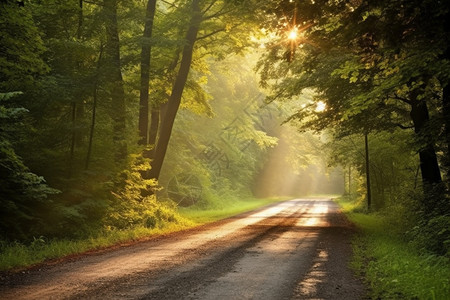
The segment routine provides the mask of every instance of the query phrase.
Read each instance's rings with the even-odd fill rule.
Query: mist
[[[261,88],[255,66],[258,56],[254,55],[234,56],[220,62],[214,61],[210,66],[210,73],[203,81],[202,89],[208,92],[202,98],[208,100],[194,105],[196,98],[187,96],[183,99],[182,108],[178,115],[160,181],[163,190],[162,194],[183,206],[189,206],[198,202],[208,202],[212,195],[219,198],[223,195],[250,195],[263,198],[268,197],[299,197],[317,194],[342,194],[344,190],[344,181],[342,171],[338,168],[327,168],[327,155],[322,146],[323,137],[308,132],[301,133],[291,124],[284,122],[300,105],[311,102],[311,95],[306,95],[289,105],[275,102],[267,102],[266,96],[268,92]]]
[[[321,194],[342,194],[344,191],[343,177],[341,168],[328,168],[324,151],[317,146],[320,142],[319,137],[306,133],[297,133],[294,128],[288,125],[284,125],[280,127],[280,134],[277,146],[269,150],[265,158],[265,163],[262,169],[257,175],[254,186],[252,188],[254,195],[258,197],[288,196],[295,197],[300,197]]]

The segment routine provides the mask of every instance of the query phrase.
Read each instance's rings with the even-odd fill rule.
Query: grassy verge
[[[71,240],[57,239],[48,241],[44,238],[37,238],[29,245],[18,243],[0,245],[0,270],[4,271],[12,269],[18,269],[32,266],[48,260],[57,259],[86,252],[99,250],[118,245],[123,245],[135,241],[142,240],[151,236],[177,231],[193,226],[194,223],[187,220],[180,223],[168,223],[158,228],[135,227],[125,230],[110,230],[94,234],[88,238],[76,240]]]
[[[191,221],[195,222],[198,225],[207,223],[226,218],[232,216],[259,208],[272,203],[277,202],[289,199],[287,198],[265,198],[261,199],[251,198],[241,199],[235,200],[228,202],[226,206],[221,206],[213,208],[198,209],[194,207],[192,208],[180,208],[179,211],[180,215]]]
[[[357,213],[353,212],[355,207],[348,200],[340,199],[339,203],[352,222],[360,228],[360,233],[353,241],[354,256],[352,266],[360,273],[364,275],[371,289],[372,299],[450,299],[450,263],[448,258],[428,254],[420,251],[404,241],[396,234],[394,229],[389,227],[384,217],[380,215]]]
[[[102,232],[92,234],[90,238],[75,240],[47,240],[44,238],[36,238],[30,245],[26,245],[19,243],[0,243],[0,271],[24,268],[50,260],[106,248],[117,245],[126,244],[134,241],[141,240],[157,235],[178,231],[202,224],[210,222],[255,209],[283,199],[245,199],[243,200],[235,200],[225,207],[199,210],[192,208],[188,209],[180,208],[179,211],[180,216],[175,223],[166,223],[162,224],[156,228],[136,227],[125,230],[106,230]]]

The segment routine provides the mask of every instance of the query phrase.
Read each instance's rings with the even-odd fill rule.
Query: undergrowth
[[[42,262],[96,250],[103,249],[113,246],[117,246],[147,238],[159,234],[173,232],[191,227],[194,223],[186,219],[187,220],[180,220],[176,223],[168,223],[155,228],[150,228],[142,226],[138,226],[122,230],[115,229],[107,230],[94,234],[90,237],[76,240],[64,239],[58,239],[48,240],[44,237],[34,238],[33,242],[27,245],[19,242],[9,243],[0,243],[0,270],[3,271],[7,270],[27,267],[38,264]]]
[[[443,300],[450,299],[450,262],[448,257],[436,255],[417,247],[413,241],[407,241],[400,233],[398,226],[394,228],[389,218],[379,213],[369,214],[358,212],[358,205],[354,204],[348,199],[342,198],[338,200],[343,210],[351,220],[361,230],[353,242],[354,257],[351,265],[357,272],[364,276],[371,290],[371,298],[376,299],[436,299]]]

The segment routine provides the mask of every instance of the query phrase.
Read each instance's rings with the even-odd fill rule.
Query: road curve
[[[97,254],[84,256],[75,260],[5,277],[0,280],[0,299],[7,299],[290,299],[365,299],[365,288],[352,274],[348,267],[348,260],[351,253],[349,242],[352,230],[344,216],[338,212],[337,205],[328,199],[294,199],[208,225],[169,235],[131,246]]]

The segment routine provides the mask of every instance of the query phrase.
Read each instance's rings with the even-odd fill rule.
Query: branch
[[[203,20],[207,20],[215,18],[220,16],[225,15],[235,10],[234,8],[229,10],[223,10],[225,11],[220,10],[217,12],[211,15],[207,16],[204,17]]]
[[[392,98],[399,100],[406,103],[410,105],[412,105],[412,101],[406,98],[398,96],[395,92],[394,95]]]
[[[197,37],[197,40],[201,40],[209,37],[215,34],[220,32],[225,31],[225,28],[220,28],[222,29],[218,29],[214,31],[213,31],[208,34],[202,35],[204,36]]]
[[[171,3],[167,1],[163,0],[158,0],[170,6],[171,7],[178,9],[178,5],[177,7],[174,3]]]
[[[213,1],[212,0],[210,4],[208,7],[207,6],[203,12],[202,10],[202,14],[205,15],[212,7],[217,1],[217,0]]]
[[[399,123],[393,123],[393,125],[398,127],[404,130],[411,129],[415,127],[411,125],[409,126],[405,126]]]

